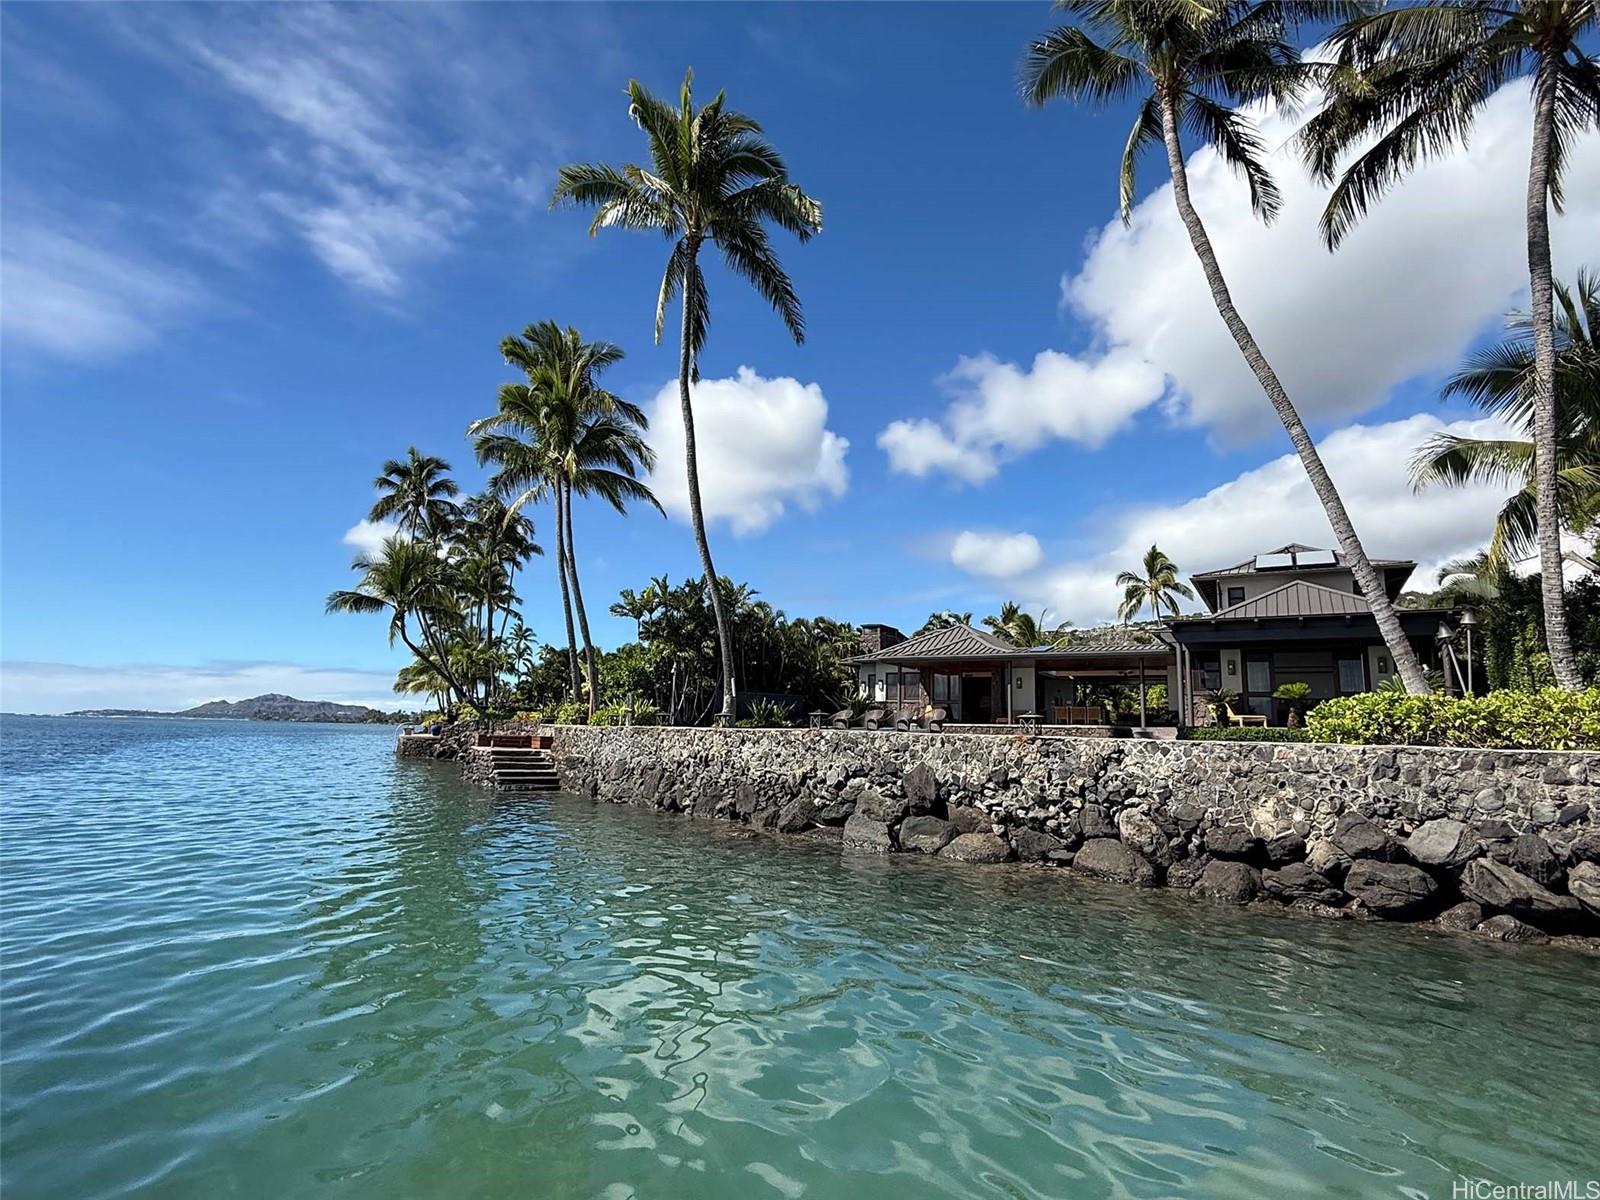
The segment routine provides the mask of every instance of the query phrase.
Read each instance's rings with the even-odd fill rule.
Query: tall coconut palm
[[[389,613],[389,642],[400,640],[419,661],[446,683],[452,696],[464,700],[470,696],[450,664],[450,647],[440,628],[455,614],[456,600],[447,583],[443,561],[431,545],[396,534],[386,539],[377,553],[363,553],[355,558],[351,568],[362,573],[356,588],[331,592],[324,607],[327,613]],[[412,637],[410,622],[416,619],[420,644]]]
[[[370,510],[368,519],[374,521],[393,520],[412,537],[439,540],[449,532],[458,513],[453,498],[459,494],[459,487],[449,476],[450,464],[440,457],[420,454],[415,446],[410,446],[406,458],[387,461],[373,484],[380,496]]]
[[[1193,601],[1195,595],[1189,586],[1181,582],[1177,565],[1153,543],[1143,557],[1138,571],[1124,570],[1116,577],[1116,585],[1124,590],[1118,613],[1124,622],[1132,622],[1143,608],[1148,607],[1153,618],[1159,619],[1164,611],[1176,617],[1180,610],[1176,597],[1181,596]]]
[[[1435,484],[1459,486],[1480,482],[1510,485],[1515,491],[1500,511],[1488,553],[1495,565],[1506,566],[1535,552],[1538,543],[1539,511],[1535,473],[1535,398],[1538,386],[1533,321],[1528,313],[1514,313],[1508,323],[1509,337],[1472,355],[1464,367],[1446,383],[1443,395],[1464,397],[1485,413],[1507,419],[1525,431],[1525,439],[1481,439],[1440,432],[1422,446],[1412,463],[1412,482],[1419,488]],[[1555,456],[1558,518],[1565,528],[1580,533],[1600,518],[1600,279],[1580,270],[1575,293],[1560,282],[1555,283]]]
[[[789,181],[783,157],[761,135],[761,126],[750,117],[725,108],[723,93],[697,110],[691,98],[692,71],[686,73],[677,109],[653,96],[635,80],[628,83],[629,114],[647,137],[650,167],[576,164],[561,168],[551,206],[569,203],[596,209],[590,235],[607,226],[658,232],[673,242],[655,304],[655,337],[659,344],[668,305],[681,295],[679,386],[691,520],[716,619],[723,678],[721,720],[728,724],[735,718],[736,690],[732,630],[717,587],[700,494],[691,383],[699,379],[698,363],[709,329],[709,303],[698,254],[706,242],[716,245],[729,269],[748,281],[779,315],[797,344],[805,339],[801,304],[769,241],[766,224],[773,224],[806,240],[821,229],[822,206]]]
[[[1019,648],[1028,649],[1060,643],[1070,636],[1069,629],[1071,623],[1064,620],[1052,626],[1047,625],[1047,612],[1043,609],[1037,618],[1024,610],[1015,602],[1008,601],[1003,603],[999,614],[986,616],[982,623],[998,636]]]
[[[1361,587],[1401,677],[1411,692],[1427,692],[1424,672],[1308,430],[1233,301],[1207,231],[1190,197],[1181,133],[1211,147],[1246,180],[1255,214],[1270,221],[1279,209],[1280,195],[1264,161],[1265,147],[1251,121],[1238,107],[1261,100],[1294,101],[1314,75],[1287,39],[1290,21],[1324,16],[1345,6],[1333,4],[1197,3],[1192,0],[1065,0],[1057,5],[1078,19],[1031,43],[1023,65],[1024,99],[1037,106],[1057,97],[1102,104],[1145,92],[1124,150],[1120,180],[1121,214],[1128,222],[1135,198],[1135,165],[1142,150],[1164,144],[1177,208],[1222,320],[1290,437],[1346,559]]]
[[[582,632],[590,714],[599,703],[597,658],[587,619],[574,549],[573,496],[602,498],[620,513],[633,501],[661,507],[640,477],[654,466],[654,454],[642,436],[649,420],[641,409],[600,387],[597,376],[624,356],[619,347],[607,342],[585,342],[577,330],[545,321],[501,342],[506,361],[525,370],[529,383],[502,390],[500,411],[469,426],[469,435],[477,436],[479,459],[501,463],[493,485],[505,493],[521,491],[510,507],[514,512],[530,500],[553,494],[557,509],[559,566]],[[513,446],[503,445],[505,427],[516,430],[523,437]]]
[[[1421,4],[1358,15],[1334,34],[1336,70],[1329,76],[1330,102],[1305,128],[1302,137],[1310,165],[1323,179],[1338,179],[1321,222],[1326,241],[1334,247],[1361,216],[1418,163],[1450,153],[1467,142],[1477,114],[1502,85],[1523,75],[1531,75],[1532,139],[1524,209],[1532,320],[1533,384],[1531,393],[1534,493],[1546,639],[1557,684],[1571,689],[1583,686],[1565,615],[1560,537],[1562,524],[1549,208],[1562,209],[1563,172],[1573,143],[1586,130],[1600,125],[1600,65],[1579,43],[1600,29],[1600,4],[1593,0],[1430,0]],[[1376,135],[1375,142],[1340,170],[1346,150]]]
[[[973,619],[973,612],[958,612],[951,610],[940,610],[930,614],[913,636],[957,626],[971,626]]]

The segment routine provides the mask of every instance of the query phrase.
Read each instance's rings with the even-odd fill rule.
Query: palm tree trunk
[[[556,532],[556,554],[567,640],[567,653],[570,690],[575,701],[582,694],[576,648],[576,640],[567,571],[567,557],[565,548],[564,499],[560,481],[555,484]]]
[[[731,725],[735,719],[736,699],[735,667],[731,631],[725,611],[707,537],[699,487],[693,412],[690,388],[692,366],[690,337],[691,327],[690,316],[695,275],[693,268],[697,247],[691,244],[690,269],[685,271],[682,296],[683,308],[680,342],[680,363],[679,388],[684,430],[687,486],[692,524],[717,626],[723,676],[721,722]]]
[[[1175,102],[1169,93],[1161,96],[1162,127],[1177,208],[1207,279],[1216,306],[1229,331],[1284,426],[1300,458],[1316,495],[1322,504],[1346,562],[1360,586],[1402,681],[1411,694],[1424,694],[1430,691],[1420,660],[1402,628],[1382,580],[1368,558],[1334,484],[1309,433],[1277,377],[1233,303],[1205,227],[1191,201],[1179,137]]]
[[[1555,353],[1553,324],[1551,255],[1547,206],[1555,98],[1555,63],[1542,61],[1534,81],[1534,123],[1526,208],[1527,247],[1534,341],[1535,388],[1533,410],[1535,496],[1545,637],[1556,682],[1560,687],[1579,690],[1583,685],[1566,622],[1561,545],[1561,520],[1558,506],[1554,386]]]
[[[565,526],[565,550],[575,606],[584,647],[584,660],[588,686],[588,714],[592,718],[597,708],[598,698],[596,658],[587,620],[575,558],[573,537],[571,491],[569,486],[562,484],[565,491],[564,518]]]

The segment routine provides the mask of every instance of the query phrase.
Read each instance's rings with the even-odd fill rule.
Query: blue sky
[[[555,168],[572,159],[631,160],[642,151],[621,90],[630,75],[670,94],[692,64],[698,91],[756,115],[826,214],[820,238],[780,248],[805,304],[810,337],[798,348],[742,283],[714,271],[701,428],[717,565],[789,612],[916,625],[931,608],[989,611],[1008,596],[1087,625],[1111,614],[1110,576],[1155,536],[1187,571],[1217,566],[1291,539],[1327,544],[1328,530],[1207,299],[1153,158],[1132,227],[1114,222],[1116,164],[1129,114],[1023,108],[1013,82],[1022,45],[1051,23],[1047,5],[194,7],[7,5],[3,31],[3,600],[4,708],[15,711],[120,703],[171,706],[268,690],[374,701],[397,664],[377,620],[322,615],[325,593],[345,584],[378,465],[410,444],[450,458],[469,487],[481,480],[461,432],[509,377],[495,350],[502,335],[551,317],[627,349],[610,385],[651,408],[675,374],[675,347],[650,338],[663,243],[615,231],[590,240],[584,215],[546,209]],[[1434,562],[1481,545],[1497,497],[1479,492],[1411,498],[1403,459],[1431,430],[1469,418],[1436,402],[1437,379],[1518,300],[1527,97],[1513,87],[1486,111],[1472,152],[1428,170],[1386,203],[1337,256],[1314,242],[1320,195],[1286,149],[1274,159],[1290,203],[1270,231],[1249,219],[1237,183],[1204,151],[1191,159],[1195,192],[1241,303],[1319,435],[1372,550]],[[618,588],[696,571],[668,405],[656,431],[671,518],[580,510],[577,543],[600,642],[622,641],[632,628],[603,614]],[[1559,271],[1600,245],[1600,156],[1591,137],[1579,147],[1556,240]],[[561,624],[552,571],[536,564],[521,583],[530,625],[552,638]],[[1270,145],[1285,144],[1293,124],[1261,113]]]

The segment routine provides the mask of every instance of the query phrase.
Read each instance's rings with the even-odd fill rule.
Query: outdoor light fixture
[[[1462,610],[1458,623],[1465,635],[1466,665],[1466,691],[1469,696],[1475,694],[1473,683],[1473,658],[1472,633],[1477,624],[1474,608],[1469,607]]]
[[[1233,676],[1237,674],[1237,664],[1235,660],[1229,659],[1227,665],[1227,672],[1229,676]]]

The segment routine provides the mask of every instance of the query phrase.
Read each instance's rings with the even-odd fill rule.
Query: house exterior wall
[[[1360,594],[1351,571],[1345,568],[1323,571],[1302,571],[1280,570],[1224,577],[1216,580],[1219,610],[1231,607],[1228,597],[1230,588],[1244,588],[1245,595],[1242,602],[1248,602],[1298,580],[1347,593]]]

